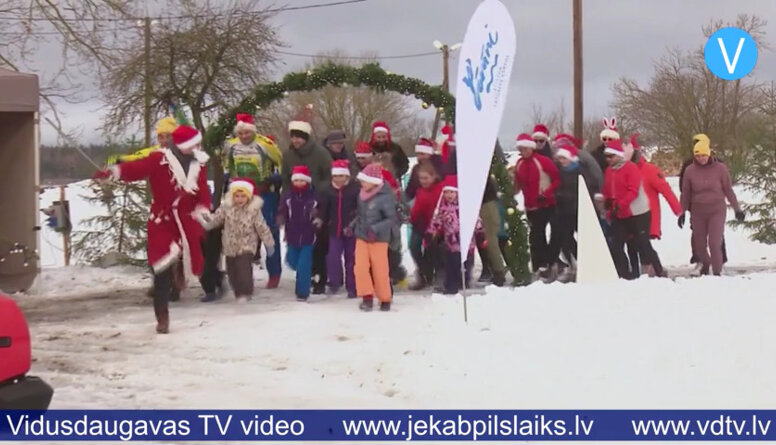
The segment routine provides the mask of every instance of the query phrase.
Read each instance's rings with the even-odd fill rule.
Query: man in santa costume
[[[110,180],[135,181],[148,179],[152,197],[151,207],[147,224],[148,248],[148,261],[154,272],[154,309],[157,321],[156,332],[169,333],[169,320],[168,303],[173,285],[173,267],[182,261],[184,275],[187,281],[203,272],[204,261],[200,244],[205,231],[197,220],[209,212],[211,195],[207,182],[206,162],[209,156],[200,149],[202,136],[196,129],[181,125],[172,134],[173,145],[169,148],[161,148],[142,159],[113,166],[95,173],[94,179],[101,181]]]
[[[409,161],[401,146],[391,140],[391,135],[390,128],[386,122],[375,122],[373,125],[370,143],[373,152],[378,159],[382,155],[390,157],[391,171],[392,175],[400,181],[402,177],[406,174],[409,168]]]

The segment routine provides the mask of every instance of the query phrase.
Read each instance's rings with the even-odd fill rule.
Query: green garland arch
[[[317,90],[328,85],[341,86],[367,86],[382,91],[391,91],[406,95],[411,95],[436,108],[442,108],[447,121],[455,123],[455,98],[440,86],[431,86],[421,80],[387,72],[378,63],[369,63],[359,67],[337,64],[329,62],[304,72],[288,73],[281,81],[260,85],[238,105],[222,115],[208,129],[205,136],[205,146],[210,154],[219,149],[236,122],[236,113],[255,113],[257,108],[264,108],[276,101],[285,98],[288,93],[292,92]],[[506,209],[505,220],[509,242],[505,254],[507,264],[513,279],[513,285],[524,285],[530,283],[529,259],[526,223],[522,213],[517,207],[513,195],[514,186],[504,164],[497,161],[495,157],[490,170],[498,185],[501,205]]]
[[[275,101],[283,99],[289,92],[312,91],[329,85],[340,86],[346,85],[355,86],[367,86],[382,91],[392,91],[406,95],[413,95],[418,99],[438,108],[443,108],[446,119],[454,123],[455,103],[454,97],[440,86],[431,86],[421,80],[387,72],[378,63],[369,63],[359,67],[337,64],[329,62],[305,72],[288,73],[281,81],[260,85],[238,105],[221,116],[207,131],[205,140],[206,148],[211,153],[221,145],[236,123],[235,117],[236,113],[255,113],[257,107],[265,108]]]

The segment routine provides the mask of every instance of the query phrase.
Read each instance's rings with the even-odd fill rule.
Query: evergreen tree
[[[760,109],[764,121],[759,132],[753,135],[758,141],[749,149],[747,167],[739,182],[743,186],[756,197],[758,202],[742,203],[742,207],[747,215],[747,220],[743,222],[733,221],[731,225],[744,227],[751,231],[750,239],[767,244],[776,244],[776,89],[772,83],[765,93],[766,97]]]
[[[145,263],[146,242],[146,227],[150,197],[147,181],[131,182],[116,182],[101,184],[94,182],[90,184],[90,195],[81,196],[92,205],[102,207],[105,211],[100,215],[82,221],[89,229],[73,232],[73,250],[77,257],[90,263],[94,263],[110,253],[117,253],[121,262],[138,265]],[[134,139],[118,149],[125,153],[130,152],[138,147]],[[114,144],[107,144],[114,151],[118,150]]]

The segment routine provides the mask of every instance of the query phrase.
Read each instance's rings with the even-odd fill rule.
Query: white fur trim
[[[181,252],[181,249],[178,243],[172,242],[169,249],[168,253],[164,256],[155,262],[152,266],[154,273],[157,273],[165,270],[175,263],[180,256]]]
[[[532,133],[532,138],[538,138],[549,139],[549,135],[543,132],[539,131]]]
[[[376,178],[369,175],[362,173],[364,172],[359,172],[358,176],[357,174],[357,179],[365,182],[377,185],[379,185],[383,184],[383,179],[381,178]]]
[[[609,154],[617,156],[624,158],[625,157],[625,153],[622,151],[621,151],[607,147],[604,151],[605,154]]]
[[[602,130],[600,134],[600,137],[603,141],[603,138],[619,139],[620,139],[620,136],[618,132],[611,129],[605,128],[607,129]]]
[[[196,132],[198,133],[192,138],[180,144],[177,144],[177,147],[181,150],[187,150],[192,148],[201,143],[202,139],[202,135],[200,132]]]
[[[307,175],[299,173],[292,174],[291,181],[299,180],[303,180],[309,183],[312,181],[311,177]]]
[[[373,155],[373,153],[369,152],[371,153],[355,153],[356,158],[365,158],[372,157]]]
[[[350,170],[346,168],[341,168],[333,167],[331,171],[332,176],[333,175],[345,175],[350,176]]]
[[[380,126],[373,128],[373,134],[380,133],[389,133],[389,129],[386,127]]]
[[[178,209],[178,204],[180,200],[180,195],[174,202],[172,211],[176,224],[178,228],[182,246],[183,247],[182,252],[183,266],[184,278],[187,283],[193,279],[194,277],[192,266],[192,262],[190,246],[180,219]]]
[[[559,157],[567,159],[571,161],[575,161],[578,159],[576,156],[572,156],[568,149],[563,148],[559,148],[555,154],[556,157]]]
[[[521,140],[516,143],[515,147],[519,149],[520,148],[530,148],[535,149],[537,144],[533,141]]]
[[[308,135],[312,133],[312,128],[309,122],[302,121],[290,121],[288,127],[289,132],[294,130],[303,132]]]
[[[257,130],[256,125],[241,121],[238,121],[234,128],[234,131],[235,135],[240,131],[245,130],[249,130],[257,134]]]
[[[120,180],[120,164],[116,164],[109,167],[110,175],[111,173],[110,179],[115,181]]]
[[[444,186],[442,190],[443,192],[446,191],[458,191],[458,188],[453,186]]]
[[[248,195],[253,195],[254,191],[254,186],[250,182],[242,180],[234,180],[236,181],[231,181],[229,185],[229,189],[230,195],[232,191],[232,187],[239,188],[244,188],[248,190],[249,191]]]
[[[202,151],[194,151],[194,157],[197,162],[190,162],[188,175],[185,174],[183,168],[178,160],[172,152],[168,149],[162,149],[164,157],[162,164],[168,164],[173,176],[177,183],[176,189],[180,188],[184,189],[187,193],[194,194],[198,189],[198,179],[202,164],[208,159],[208,155]],[[201,161],[204,157],[205,161]]]
[[[430,146],[424,145],[416,145],[415,148],[415,152],[418,153],[423,153],[433,155],[434,153],[434,148]]]

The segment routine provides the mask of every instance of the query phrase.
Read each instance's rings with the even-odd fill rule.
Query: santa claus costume
[[[179,126],[172,134],[173,144],[172,148],[161,148],[142,159],[113,166],[108,170],[98,171],[93,178],[100,180],[109,179],[127,181],[149,180],[152,199],[147,228],[147,256],[154,273],[154,307],[158,333],[167,333],[169,329],[168,303],[173,283],[171,270],[181,260],[186,281],[202,273],[204,261],[200,243],[205,231],[198,221],[202,215],[209,213],[210,199],[210,190],[207,184],[207,154],[200,150],[202,136],[196,129],[186,126]]]

